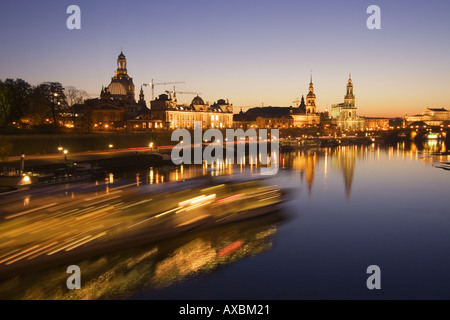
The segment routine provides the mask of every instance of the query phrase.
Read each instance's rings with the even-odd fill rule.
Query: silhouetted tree
[[[0,125],[7,126],[11,125],[14,121],[18,122],[25,112],[29,105],[29,96],[32,91],[31,85],[25,81],[21,79],[7,79],[4,81],[0,81]]]
[[[29,96],[29,103],[28,107],[25,111],[23,117],[23,121],[24,121],[32,126],[41,126],[45,124],[47,119],[51,117],[51,113],[49,105],[47,98],[43,95],[39,87],[34,87],[32,91]]]
[[[86,91],[79,89],[76,88],[72,86],[70,86],[65,89],[66,102],[67,108],[72,118],[74,124],[76,120],[75,118],[75,114],[79,112],[81,110],[75,110],[76,107],[81,105],[85,102],[83,101],[88,98],[88,95]]]
[[[64,88],[61,83],[57,82],[45,82],[40,84],[36,87],[37,93],[41,95],[45,100],[49,108],[51,117],[52,118],[54,127],[58,127],[58,116],[62,111],[66,110],[67,105],[66,101],[66,97],[64,92]]]

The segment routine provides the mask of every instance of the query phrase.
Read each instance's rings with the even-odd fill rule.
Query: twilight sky
[[[352,74],[358,114],[364,116],[401,116],[419,113],[427,107],[450,107],[450,1],[362,0],[320,0],[314,1],[292,0],[157,0],[69,0],[0,0],[0,79],[22,78],[34,85],[44,81],[59,81],[65,86],[73,85],[88,92],[93,97],[98,96],[102,85],[108,85],[116,67],[116,59],[122,47],[128,61],[127,67],[138,92],[140,85],[154,79],[160,81],[182,81],[177,90],[201,92],[204,100],[211,103],[221,98],[228,98],[237,111],[253,106],[290,106],[296,98],[307,94],[310,73],[312,69],[318,112],[333,104],[343,102],[348,74]],[[370,30],[366,27],[367,7],[373,3],[381,8],[381,30]],[[76,3],[81,9],[81,30],[68,30],[66,7]],[[179,103],[189,103],[194,95],[178,95]],[[154,93],[159,94],[172,87],[157,86]],[[151,97],[151,89],[144,88],[147,102]]]

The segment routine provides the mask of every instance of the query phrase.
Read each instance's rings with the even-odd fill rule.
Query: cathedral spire
[[[306,113],[306,106],[304,96],[302,95],[300,102],[300,103],[299,107],[298,107],[301,113]]]
[[[312,78],[312,71],[311,69],[310,76],[309,91],[309,93],[314,93],[314,90]]]
[[[349,78],[347,86],[346,94],[344,98],[344,104],[348,107],[355,107],[355,97],[353,93],[353,84],[351,78],[351,74],[349,74]]]
[[[143,89],[142,85],[141,85],[139,97],[139,103],[145,105],[146,105],[145,100]]]

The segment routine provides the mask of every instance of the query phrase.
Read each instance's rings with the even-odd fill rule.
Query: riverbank
[[[148,147],[152,142],[154,147],[168,145],[172,144],[171,140],[171,132],[144,132],[128,133],[106,132],[76,133],[71,132],[43,133],[28,133],[1,135],[6,143],[11,145],[11,150],[9,150],[9,156],[20,156],[22,152],[26,155],[50,155],[58,152],[58,148],[62,148],[68,150],[71,154],[80,152],[93,151],[106,151],[110,149],[139,148]]]
[[[25,158],[23,173],[27,175],[29,181],[24,182],[20,173],[21,163],[20,157],[11,157],[8,161],[0,163],[0,168],[2,173],[1,180],[2,178],[0,192],[2,192],[21,187],[26,187],[31,184],[35,186],[79,181],[81,180],[100,179],[106,176],[108,172],[115,171],[125,171],[130,168],[141,169],[151,167],[160,167],[174,164],[166,157],[148,148],[137,148],[133,149],[81,152],[64,156],[58,154],[29,156]],[[8,185],[15,178],[17,178],[18,183]]]

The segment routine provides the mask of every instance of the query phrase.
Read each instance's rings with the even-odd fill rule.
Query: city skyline
[[[450,95],[448,91],[450,64],[446,56],[450,45],[442,41],[450,24],[446,17],[450,4],[437,0],[430,9],[425,3],[349,1],[337,3],[322,1],[312,3],[290,1],[272,2],[200,1],[152,3],[137,1],[125,4],[117,1],[77,2],[60,1],[56,4],[50,1],[31,2],[6,0],[1,14],[0,25],[3,52],[0,58],[1,78],[21,78],[34,85],[46,81],[60,81],[65,87],[73,86],[86,91],[92,97],[99,96],[102,85],[107,85],[114,74],[116,57],[122,49],[128,60],[128,73],[133,77],[137,94],[141,85],[152,81],[182,81],[186,83],[178,85],[179,90],[201,92],[204,100],[212,103],[222,98],[229,99],[236,109],[261,106],[295,106],[295,99],[307,94],[311,69],[317,100],[317,111],[321,112],[344,100],[346,82],[350,72],[355,85],[356,105],[361,116],[400,117],[419,113],[426,108],[448,107]],[[81,30],[68,30],[66,26],[66,7],[76,3],[81,9]],[[369,30],[366,26],[367,6],[375,4],[381,7],[381,30]],[[194,96],[185,95],[177,97],[180,103],[189,103]],[[151,98],[151,88],[144,87],[147,104]],[[172,87],[155,87],[156,96]]]
[[[364,0],[163,0],[1,0],[0,19],[0,300],[144,300],[156,303],[146,314],[159,316],[159,307],[168,318],[190,316],[210,317],[268,315],[278,319],[298,311],[298,300],[385,300],[450,299],[450,229],[448,192],[450,168],[450,41],[450,1]]]

